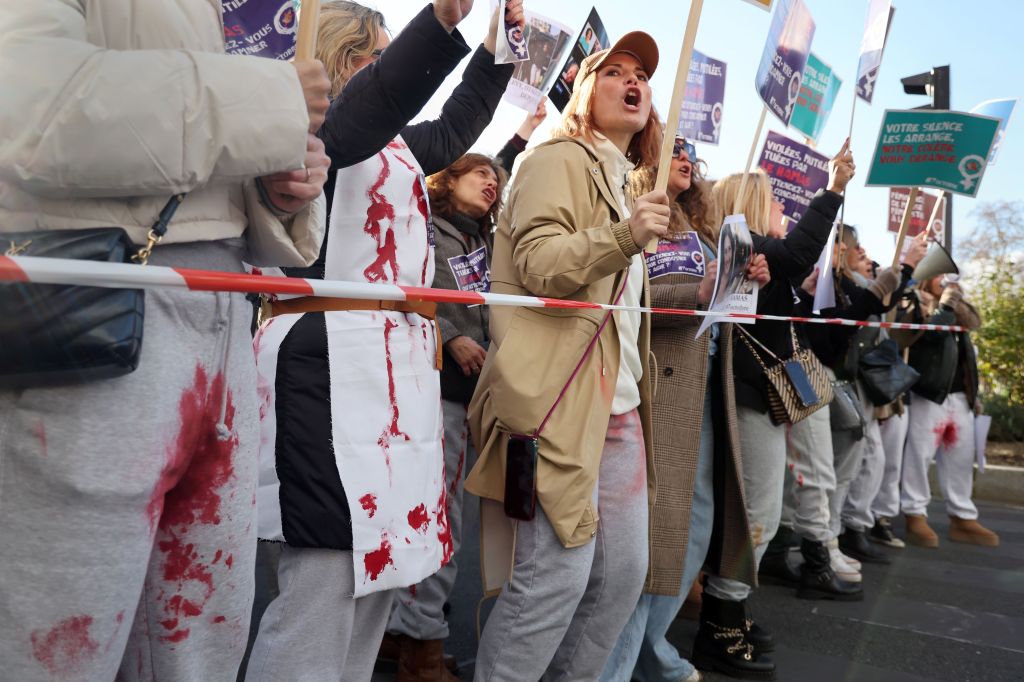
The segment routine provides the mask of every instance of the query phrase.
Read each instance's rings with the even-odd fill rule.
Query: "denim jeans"
[[[690,588],[704,564],[709,547],[714,518],[713,461],[712,382],[720,380],[717,372],[711,371],[708,377],[708,389],[705,396],[696,474],[690,516],[687,549],[679,596],[642,594],[632,615],[623,630],[606,664],[600,680],[604,682],[628,682],[631,678],[645,682],[675,681],[686,679],[695,669],[666,638],[666,634],[687,596]]]

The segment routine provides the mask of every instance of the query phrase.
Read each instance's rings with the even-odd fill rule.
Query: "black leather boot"
[[[754,646],[755,657],[758,655],[773,652],[775,647],[774,638],[769,631],[754,622],[747,600],[740,603],[743,605],[744,613],[744,635],[748,642]]]
[[[875,547],[869,542],[866,532],[844,527],[842,534],[838,537],[839,548],[843,553],[862,562],[880,564],[890,564],[891,560],[883,551]]]
[[[801,544],[801,552],[804,558],[804,563],[801,567],[801,581],[796,596],[803,599],[829,599],[841,601],[862,601],[863,592],[859,584],[845,581],[838,578],[832,569],[830,563],[829,551],[824,543],[812,541],[805,538]]]
[[[766,584],[775,584],[790,587],[797,587],[800,583],[800,576],[799,569],[790,565],[787,559],[789,548],[782,548],[781,551],[774,550],[769,546],[762,558],[759,568],[758,575],[760,581]]]
[[[691,661],[700,670],[720,672],[730,677],[741,679],[768,680],[774,679],[775,665],[769,658],[756,652],[753,645],[746,639],[745,630],[746,623],[744,603],[719,599],[704,592],[700,617],[700,623],[691,654]]]

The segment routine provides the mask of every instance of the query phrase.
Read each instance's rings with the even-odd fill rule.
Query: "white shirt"
[[[612,416],[628,413],[640,405],[639,383],[643,374],[643,366],[638,344],[642,313],[617,310],[614,314],[620,346],[620,361],[611,411]],[[609,172],[612,183],[612,189],[619,203],[619,212],[622,219],[628,219],[630,215],[625,195],[627,173],[635,167],[618,148],[606,138],[595,133],[595,148]],[[642,252],[632,257],[625,290],[620,301],[620,305],[639,306],[643,288],[644,272],[644,260]]]

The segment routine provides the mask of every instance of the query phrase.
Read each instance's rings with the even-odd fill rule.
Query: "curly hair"
[[[698,158],[692,164],[691,184],[688,189],[680,193],[671,206],[670,225],[670,235],[674,237],[688,229],[696,230],[699,235],[712,244],[717,243],[717,226],[713,225],[709,219],[709,189],[706,185],[706,180],[701,169],[703,162]],[[630,173],[628,190],[634,199],[653,190],[658,167],[651,165],[640,167]]]
[[[508,180],[508,173],[492,158],[478,153],[470,153],[463,156],[443,170],[428,177],[427,184],[431,210],[434,214],[447,218],[456,212],[453,202],[455,183],[461,177],[481,166],[491,167],[497,177],[496,198],[489,211],[477,221],[483,230],[489,229],[496,219],[501,207],[504,188]]]

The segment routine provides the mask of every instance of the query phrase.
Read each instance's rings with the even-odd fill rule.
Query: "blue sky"
[[[903,94],[900,78],[947,64],[951,66],[951,108],[965,112],[986,99],[1024,96],[1024,40],[1019,29],[1024,23],[1024,3],[990,0],[957,3],[951,0],[893,0],[896,9],[872,105],[857,102],[852,145],[859,168],[849,188],[846,220],[860,228],[862,240],[874,260],[890,263],[894,249],[892,236],[886,232],[888,189],[863,187],[884,110],[913,108],[926,103],[928,98]],[[728,64],[721,145],[699,145],[698,154],[707,161],[711,178],[742,170],[762,105],[753,84],[771,15],[742,0],[705,0],[695,48]],[[565,0],[551,1],[525,0],[527,7],[579,30],[592,6],[598,8],[612,41],[629,30],[645,30],[655,38],[661,51],[661,66],[652,80],[658,111],[665,115],[690,3],[677,0]],[[805,0],[817,24],[812,50],[844,80],[837,101],[818,148],[829,155],[839,148],[848,131],[858,53],[868,0]],[[1011,119],[997,162],[987,169],[978,198],[954,197],[954,237],[959,240],[973,228],[970,211],[980,202],[998,200],[1024,200],[1024,184],[1013,173],[1024,168],[1024,102]],[[495,153],[520,125],[526,112],[503,103],[473,151]],[[416,0],[370,0],[385,15],[392,32],[398,32],[425,4]],[[480,43],[485,33],[489,16],[488,0],[476,0],[476,6],[460,28],[472,46]],[[457,83],[462,69],[450,77],[417,119],[436,117],[447,94]],[[559,112],[548,102],[549,118],[531,141],[545,140]],[[770,114],[765,127],[802,139],[798,131],[788,131]]]

